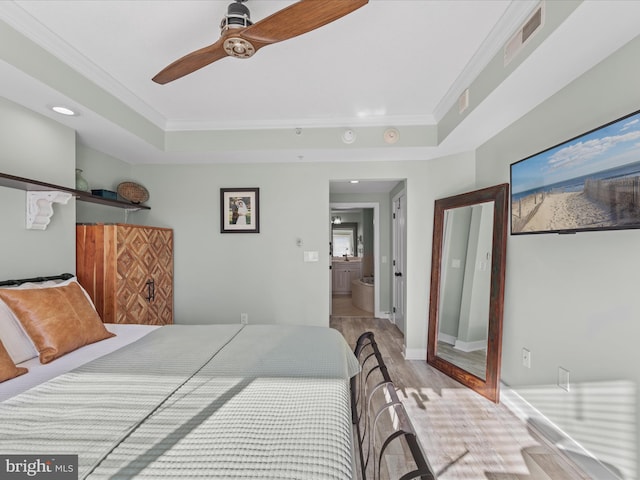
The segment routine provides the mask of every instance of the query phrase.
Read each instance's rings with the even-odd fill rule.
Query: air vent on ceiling
[[[504,50],[504,66],[508,65],[510,62],[534,35],[537,32],[541,29],[544,24],[544,1],[537,6],[533,12],[506,44]]]

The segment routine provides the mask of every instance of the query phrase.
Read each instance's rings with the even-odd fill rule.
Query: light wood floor
[[[337,316],[354,317],[371,318],[372,313],[360,309],[352,305],[352,295],[332,295],[332,315]]]
[[[349,344],[353,347],[359,335],[367,330],[373,332],[393,381],[412,421],[424,450],[439,480],[465,479],[512,480],[570,480],[591,478],[578,470],[560,453],[501,404],[496,405],[431,367],[424,361],[407,361],[402,356],[403,334],[387,320],[356,317],[341,317],[332,315],[330,325],[341,332]]]
[[[441,341],[438,341],[437,348],[437,355],[453,364],[458,366],[484,380],[486,379],[486,362],[487,364],[486,350],[477,350],[469,352],[466,352],[456,349],[451,345]]]

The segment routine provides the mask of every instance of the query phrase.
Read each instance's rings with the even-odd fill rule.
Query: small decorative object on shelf
[[[112,191],[103,189],[92,189],[91,191],[92,195],[104,198],[112,199],[113,200],[117,200],[117,192]]]
[[[75,185],[77,190],[88,192],[90,191],[88,182],[87,181],[82,175],[83,170],[76,167],[75,172],[76,170]]]
[[[117,194],[124,199],[131,202],[131,203],[138,204],[146,202],[149,198],[149,193],[145,187],[136,183],[132,182],[123,182],[118,185],[117,190]]]

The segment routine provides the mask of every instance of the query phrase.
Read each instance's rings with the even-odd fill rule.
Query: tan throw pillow
[[[9,306],[23,326],[39,353],[41,363],[45,364],[67,353],[89,344],[115,336],[107,331],[98,315],[77,283],[72,283],[67,286],[24,290],[0,290],[0,298]]]
[[[9,355],[4,346],[0,341],[0,383],[10,379],[14,378],[23,374],[27,373],[27,369],[23,367],[17,367]]]

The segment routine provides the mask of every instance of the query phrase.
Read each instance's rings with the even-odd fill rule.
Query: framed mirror
[[[427,363],[498,404],[502,341],[502,332],[506,245],[508,214],[508,183],[441,199],[435,201],[428,336]]]

